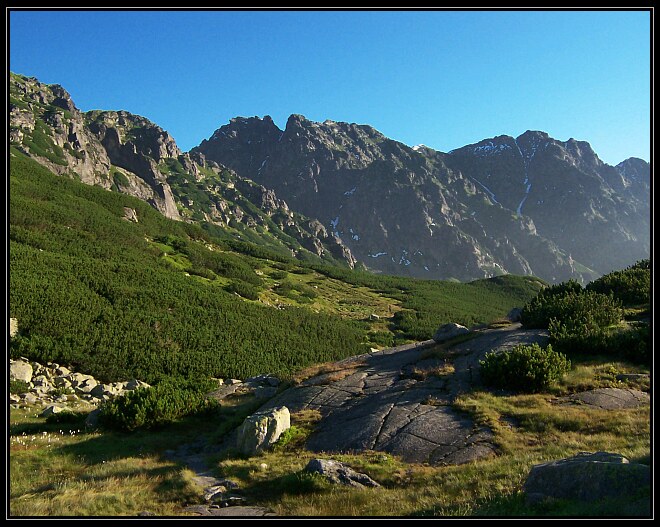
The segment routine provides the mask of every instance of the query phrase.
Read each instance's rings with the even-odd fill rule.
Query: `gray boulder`
[[[55,368],[55,374],[61,377],[68,375],[72,372],[67,368],[63,366],[58,366],[60,367]]]
[[[24,403],[28,404],[32,404],[37,402],[37,397],[35,394],[31,393],[28,392],[20,395]]]
[[[256,398],[270,398],[274,397],[277,393],[277,388],[272,386],[259,386],[255,389],[254,394]]]
[[[84,381],[80,383],[75,386],[76,391],[82,393],[87,394],[91,394],[92,391],[98,384],[96,380],[92,378],[89,378]]]
[[[10,361],[10,380],[19,380],[27,383],[31,382],[33,373],[33,368],[30,363],[22,360],[17,360],[13,361]]]
[[[62,412],[65,411],[65,408],[55,405],[48,405],[43,411],[40,415],[40,417],[47,417],[51,415],[57,414]]]
[[[131,380],[126,382],[123,387],[124,390],[134,390],[140,388],[148,388],[151,386],[150,385],[142,381],[134,379]]]
[[[54,388],[53,386],[45,375],[39,375],[32,380],[32,384],[34,391],[42,393],[47,393],[53,390]]]
[[[69,379],[65,377],[56,377],[53,379],[53,383],[56,387],[60,388],[64,388],[67,389],[72,387],[72,385]]]
[[[98,424],[101,412],[101,410],[97,408],[89,412],[85,420],[85,428],[96,428]]]
[[[506,318],[512,322],[520,322],[522,318],[522,308],[517,307],[513,307],[515,308],[511,309]]]
[[[103,398],[104,396],[108,396],[113,397],[118,394],[119,390],[109,384],[98,384],[93,387],[89,393],[95,397],[99,398]]]
[[[604,452],[582,452],[571,457],[533,466],[523,486],[527,503],[531,504],[558,499],[568,499],[589,502],[597,501],[608,498],[619,498],[632,495],[650,485],[650,467],[639,463],[630,463],[628,459],[619,454]]]
[[[290,427],[290,413],[287,407],[283,406],[264,412],[258,412],[246,418],[238,430],[237,445],[238,449],[244,454],[251,455],[258,453],[268,448],[276,442],[282,433]]]
[[[469,333],[469,329],[459,324],[453,323],[449,323],[442,326],[437,330],[433,336],[433,340],[438,343],[448,340],[462,334]]]
[[[348,466],[338,461],[334,460],[318,459],[311,459],[305,468],[305,472],[320,474],[333,483],[359,488],[368,487],[379,487],[380,485],[366,474],[356,472]]]

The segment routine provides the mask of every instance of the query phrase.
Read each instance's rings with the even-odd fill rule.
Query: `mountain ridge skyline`
[[[373,271],[422,277],[466,280],[503,273],[537,274],[551,281],[597,274],[607,270],[583,251],[583,241],[565,237],[564,230],[582,222],[575,214],[584,214],[602,238],[599,244],[609,244],[602,218],[610,218],[624,245],[642,243],[636,234],[650,182],[649,164],[631,157],[618,164],[626,170],[603,163],[586,141],[558,141],[541,131],[528,131],[516,137],[500,135],[444,153],[428,147],[412,147],[386,136],[372,126],[329,120],[320,123],[292,113],[282,131],[270,117],[234,117],[189,152],[182,152],[171,133],[146,118],[121,110],[79,111],[65,87],[11,74],[11,142],[35,155],[59,174],[77,173],[88,183],[120,190],[151,202],[168,217],[188,221],[210,221],[226,228],[237,221],[250,230],[267,220],[261,213],[279,219],[279,229],[294,229],[293,237],[319,256],[330,253],[353,266],[357,259]],[[573,225],[541,205],[547,199],[538,192],[552,193],[549,203],[566,199],[551,181],[554,170],[592,209],[584,209],[580,200],[571,202]],[[354,204],[359,181],[362,207],[371,211],[371,221]],[[451,254],[440,248],[444,245],[464,248]],[[246,215],[246,206],[266,209]],[[216,179],[236,178],[230,187]],[[240,205],[231,198],[245,199],[252,205]],[[535,179],[537,168],[548,173]],[[556,238],[564,240],[557,247],[551,240]],[[254,181],[262,190],[251,190]],[[305,216],[294,220],[294,211]],[[115,165],[125,171],[117,176]],[[623,193],[624,201],[611,192]],[[456,273],[463,260],[465,269]]]

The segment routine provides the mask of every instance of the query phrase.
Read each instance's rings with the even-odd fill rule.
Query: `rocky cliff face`
[[[529,132],[517,138],[501,136],[445,154],[425,147],[411,148],[389,139],[369,126],[332,122],[316,123],[293,114],[282,131],[268,118],[235,118],[194,150],[275,191],[297,210],[318,217],[327,229],[345,242],[355,256],[373,270],[431,278],[454,278],[466,280],[503,273],[534,274],[553,282],[574,278],[584,281],[613,267],[621,267],[619,260],[627,258],[631,264],[638,255],[648,254],[648,233],[643,224],[644,204],[626,195],[616,195],[616,185],[623,189],[627,184],[621,171],[602,163],[587,144],[572,140],[562,144],[539,132]],[[626,248],[621,259],[610,256],[611,247]]]
[[[602,162],[588,143],[571,139],[563,142],[550,138],[547,133],[528,131],[517,138],[502,136],[487,140],[452,151],[446,157],[448,165],[479,185],[504,207],[533,221],[539,235],[553,241],[574,259],[601,274],[617,268],[622,268],[650,254],[650,195],[648,186],[644,187],[644,181],[648,182],[648,164],[641,160],[627,160],[616,168]]]
[[[124,111],[92,111],[84,113],[77,109],[70,96],[60,85],[44,85],[36,79],[10,74],[10,143],[58,174],[78,179],[86,183],[132,195],[149,203],[170,219],[194,222],[209,222],[239,238],[278,248],[286,248],[292,255],[302,257],[308,252],[323,259],[343,262],[353,267],[357,261],[342,241],[313,220],[290,210],[286,202],[279,198],[274,191],[240,177],[233,171],[199,153],[183,153],[169,133],[147,119]]]
[[[170,187],[165,179],[155,170],[149,157],[144,152],[159,142],[152,136],[158,134],[159,128],[143,119],[123,112],[91,112],[84,114],[76,107],[67,91],[59,85],[46,85],[33,78],[10,74],[10,142],[30,155],[56,173],[78,179],[87,184],[98,185],[108,189],[116,186],[115,179],[122,179],[122,191],[149,202],[167,217],[180,219]],[[138,123],[153,132],[142,137],[138,134],[131,134],[126,131],[137,128]]]

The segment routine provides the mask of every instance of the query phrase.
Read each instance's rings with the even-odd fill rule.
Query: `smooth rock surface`
[[[607,498],[617,498],[632,496],[650,485],[650,467],[637,463],[630,463],[628,459],[619,454],[604,452],[582,452],[571,457],[537,465],[532,468],[523,486],[527,502],[531,504],[557,499],[567,499],[588,502],[598,501]]]

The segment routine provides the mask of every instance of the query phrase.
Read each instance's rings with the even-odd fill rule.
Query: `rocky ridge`
[[[199,154],[182,152],[170,134],[146,118],[124,111],[80,111],[64,88],[58,85],[45,85],[38,80],[11,73],[10,78],[10,144],[32,157],[55,173],[136,197],[150,204],[170,219],[192,222],[207,222],[234,233],[236,238],[241,239],[242,233],[247,233],[249,239],[260,238],[263,244],[287,249],[294,257],[306,252],[330,261],[341,261],[352,267],[356,261],[348,248],[319,222],[294,211],[270,189],[238,176],[234,171]]]
[[[234,118],[193,150],[230,167],[238,173],[273,189],[295,208],[306,214],[313,214],[348,245],[355,257],[372,270],[428,278],[456,278],[463,280],[493,276],[500,273],[533,274],[552,282],[574,278],[583,282],[614,268],[621,268],[649,254],[649,194],[642,184],[635,183],[634,174],[643,182],[644,164],[628,160],[615,168],[601,162],[588,143],[572,140],[562,143],[541,132],[529,131],[516,138],[501,136],[443,154],[424,146],[412,148],[389,139],[370,126],[329,121],[313,122],[300,115],[291,115],[283,131],[268,117]],[[609,254],[613,246],[622,250]]]

